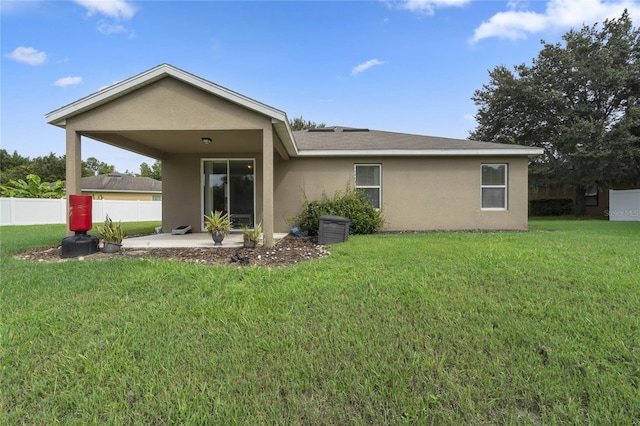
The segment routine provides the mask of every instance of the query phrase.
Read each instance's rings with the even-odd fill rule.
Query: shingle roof
[[[111,173],[95,176],[85,177],[81,178],[81,190],[90,191],[126,192],[162,192],[162,182],[148,177],[138,177],[116,173]]]
[[[420,152],[427,156],[431,152],[441,156],[449,152],[459,155],[467,152],[471,155],[484,151],[489,151],[493,154],[502,152],[512,154],[527,155],[528,151],[540,149],[518,145],[482,142],[469,140],[427,136],[383,131],[335,126],[331,127],[298,131],[292,132],[302,155],[305,151],[311,154],[322,151],[336,155],[343,151],[347,153],[351,151],[363,152],[368,151],[383,154],[383,151],[401,154],[403,150],[414,155]]]

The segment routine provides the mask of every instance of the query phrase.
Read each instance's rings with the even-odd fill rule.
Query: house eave
[[[285,113],[283,120],[272,118],[272,123],[274,128],[276,132],[280,138],[287,152],[290,157],[294,157],[298,155],[299,151],[289,124],[288,119]]]
[[[357,150],[306,150],[298,151],[297,156],[300,157],[359,157],[376,156],[405,157],[409,156],[416,157],[432,157],[455,156],[533,156],[542,155],[545,150],[538,148],[523,149],[421,149],[406,150],[400,149]]]
[[[209,81],[167,64],[163,64],[128,79],[114,84],[51,112],[45,115],[47,123],[61,127],[65,127],[67,119],[97,107],[145,86],[167,77],[172,77],[212,94],[271,118],[280,121],[286,121],[286,114],[279,110],[213,83]]]

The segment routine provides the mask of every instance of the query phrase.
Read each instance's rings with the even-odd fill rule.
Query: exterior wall
[[[66,125],[82,131],[167,130],[193,130],[262,128],[265,120],[263,116],[171,78],[165,78],[68,120]],[[157,108],[161,104],[164,108]]]
[[[298,213],[305,197],[310,200],[320,198],[325,191],[330,196],[336,191],[354,183],[354,164],[382,164],[382,194],[383,210],[386,220],[384,230],[390,231],[413,230],[497,230],[501,229],[526,230],[528,222],[527,205],[528,158],[439,157],[421,158],[389,158],[343,158],[339,159],[295,158],[287,162],[277,161],[275,168],[275,228],[277,232],[286,232],[291,228],[287,220]],[[481,210],[481,164],[488,163],[508,163],[508,209],[504,211]]]
[[[162,213],[163,221],[163,232],[169,232],[174,228],[181,225],[191,225],[194,232],[200,232],[203,218],[202,204],[201,159],[212,159],[255,158],[255,198],[256,218],[257,222],[262,222],[262,153],[252,153],[239,155],[230,153],[217,153],[213,156],[210,152],[190,155],[174,155],[168,160],[163,161],[163,209]]]
[[[162,193],[134,192],[111,192],[91,191],[87,191],[83,190],[81,194],[88,195],[92,195],[94,200],[114,200],[137,201],[160,201],[162,198],[154,200],[154,197],[162,197]]]
[[[311,200],[320,198],[324,192],[330,195],[354,183],[354,164],[382,164],[382,193],[383,209],[386,220],[384,230],[391,231],[414,230],[526,230],[528,222],[528,158],[439,157],[421,158],[292,158],[286,161],[276,155],[274,167],[274,220],[275,232],[288,232],[292,226],[288,220],[299,212],[305,198]],[[256,162],[256,221],[262,222],[262,153],[243,154],[221,153],[175,155],[163,162],[163,229],[165,233],[180,225],[191,225],[195,233],[201,229],[202,214],[201,197],[201,158],[254,158]],[[481,210],[481,164],[488,163],[508,163],[508,209],[504,211]]]

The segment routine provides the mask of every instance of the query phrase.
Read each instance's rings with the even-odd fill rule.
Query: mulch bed
[[[101,260],[121,258],[156,259],[163,259],[207,265],[224,265],[276,267],[291,265],[310,260],[325,257],[330,254],[326,247],[317,244],[317,237],[297,237],[290,234],[279,242],[272,248],[257,247],[252,249],[246,248],[160,248],[138,249],[122,249],[119,253],[109,254],[101,252],[76,258],[60,259],[61,246],[38,249],[22,253],[15,256],[16,258],[28,261],[41,262],[55,262]]]

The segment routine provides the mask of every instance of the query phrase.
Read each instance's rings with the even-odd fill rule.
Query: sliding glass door
[[[245,225],[252,227],[255,219],[255,180],[254,176],[255,164],[254,159],[206,159],[202,161],[203,181],[203,214],[209,215],[211,211],[218,210],[229,214],[235,229]]]

